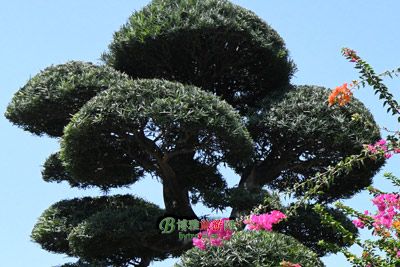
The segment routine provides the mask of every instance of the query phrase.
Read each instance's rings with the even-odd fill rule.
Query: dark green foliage
[[[162,217],[164,212],[154,204],[148,203],[141,199],[126,195],[118,195],[93,198],[87,197],[80,199],[64,200],[53,205],[42,214],[32,232],[32,239],[38,243],[47,250],[58,253],[64,253],[71,256],[78,256],[86,261],[93,262],[100,260],[118,266],[127,262],[131,259],[149,258],[154,259],[162,259],[174,252],[176,244],[175,239],[167,240],[159,233],[157,221]],[[166,246],[160,246],[161,241]]]
[[[380,138],[379,129],[370,113],[361,102],[355,99],[348,105],[344,107],[328,107],[327,100],[329,91],[321,87],[311,86],[302,86],[288,90],[283,94],[271,98],[267,98],[263,104],[250,119],[248,128],[253,138],[258,145],[258,160],[263,161],[273,167],[279,166],[275,174],[268,177],[268,172],[258,178],[260,183],[264,183],[280,190],[288,190],[296,183],[312,177],[318,172],[324,171],[326,167],[335,164],[347,156],[360,153],[363,145],[375,142]],[[370,162],[365,165],[355,169],[347,175],[340,176],[321,198],[330,201],[351,196],[372,183],[373,176],[382,165],[382,162]],[[358,120],[353,119],[353,114],[358,114]],[[304,191],[298,191],[296,195],[301,195]]]
[[[75,186],[84,187],[89,186],[86,184],[81,184],[73,180],[73,179],[70,174],[66,170],[64,165],[59,156],[60,156],[58,151],[57,153],[51,154],[46,160],[43,166],[42,175],[43,180],[47,182],[54,182],[59,183],[63,181],[67,181],[70,185],[72,187],[77,187]]]
[[[153,249],[154,244],[164,241],[163,250],[168,251],[168,243],[166,243],[158,228],[157,219],[162,215],[159,209],[152,209],[148,206],[136,206],[130,207],[122,207],[117,209],[113,207],[107,208],[102,211],[91,216],[74,228],[69,234],[68,239],[72,252],[81,258],[88,260],[104,259],[117,264],[123,264],[129,259],[145,258],[160,259],[164,258],[169,255]]]
[[[218,170],[216,166],[209,165],[205,164],[186,156],[180,156],[172,158],[169,162],[176,174],[178,179],[182,185],[188,188],[191,194],[191,203],[196,204],[200,202],[210,208],[217,210],[221,210],[225,209],[227,205],[226,196],[227,184],[221,173]]]
[[[69,176],[66,171],[59,157],[59,153],[54,153],[49,156],[46,160],[43,166],[42,176],[44,181],[49,182],[56,182],[58,183],[63,181],[68,180]]]
[[[69,121],[72,115],[78,111],[82,105],[99,92],[127,79],[127,76],[122,74],[107,66],[96,66],[90,63],[72,61],[64,64],[53,66],[47,68],[29,80],[28,83],[17,92],[8,107],[5,115],[10,121],[26,130],[38,135],[46,133],[50,136],[57,137],[61,136],[64,127]]]
[[[71,254],[67,238],[71,230],[82,221],[100,210],[100,208],[104,206],[108,199],[104,197],[94,199],[89,198],[66,200],[61,201],[54,204],[43,212],[33,230],[31,236],[34,241],[40,244],[43,248],[52,252]]]
[[[273,227],[273,231],[279,232],[286,235],[294,237],[314,252],[320,257],[325,256],[331,252],[317,244],[323,239],[340,247],[349,247],[351,244],[343,238],[340,232],[327,225],[321,224],[321,217],[314,210],[312,205],[299,207],[294,214],[290,215],[289,217]],[[263,208],[257,212],[260,213],[267,213],[273,210],[279,210],[286,214],[293,205],[285,206],[282,204],[278,194],[270,194],[265,191],[263,201],[261,199],[257,202],[251,201],[247,195],[249,192],[239,188],[238,192],[240,192],[243,197],[239,200],[247,201],[253,204],[252,207],[261,203],[263,203]],[[336,209],[324,206],[328,212],[350,232],[356,237],[358,236],[358,230],[347,216],[342,212]],[[251,210],[245,208],[247,207],[240,206],[235,204],[231,206],[234,207],[245,214],[249,214]],[[245,224],[241,224],[244,230]]]
[[[310,207],[298,209],[297,214],[288,218],[289,219],[274,226],[274,230],[293,237],[301,241],[301,243],[309,248],[320,256],[324,256],[330,252],[317,244],[321,239],[341,247],[347,247],[351,245],[349,242],[345,242],[340,232],[332,228],[321,223],[321,217],[315,212],[311,206]],[[331,208],[326,207],[327,211],[349,231],[355,235],[353,236],[358,236],[358,231],[351,221],[341,211]]]
[[[318,258],[316,254],[300,243],[295,238],[278,233],[262,231],[241,231],[234,234],[230,240],[225,242],[223,247],[212,247],[204,251],[194,248],[186,252],[181,258],[181,263],[176,266],[185,267],[213,267],[217,266],[222,267],[277,267],[284,260],[294,263],[298,263],[303,267],[319,267],[324,265]]]
[[[84,105],[67,126],[62,141],[61,157],[66,164],[67,169],[77,181],[104,187],[111,187],[129,184],[137,180],[138,174],[142,174],[143,170],[160,174],[157,163],[165,156],[172,158],[177,155],[196,153],[196,159],[204,164],[215,166],[221,162],[226,162],[234,168],[240,168],[244,162],[248,161],[252,148],[252,142],[247,131],[242,124],[239,116],[228,104],[217,97],[193,87],[171,82],[159,80],[137,80],[126,86],[117,86],[101,93]],[[184,140],[193,138],[193,142],[189,144]]]
[[[238,210],[242,213],[247,214],[252,211],[254,207],[266,201],[267,200],[266,204],[268,204],[276,209],[281,209],[276,206],[280,206],[279,196],[277,199],[267,191],[260,188],[254,188],[249,190],[241,187],[235,187],[229,189],[226,196],[227,206],[231,207]]]
[[[142,10],[133,14],[125,25],[115,34],[108,53],[104,55],[105,61],[116,69],[126,73],[133,78],[160,78],[192,84],[221,96],[234,107],[242,111],[264,97],[271,91],[287,84],[294,71],[294,64],[290,61],[283,41],[277,33],[252,12],[235,5],[225,0],[155,0]]]

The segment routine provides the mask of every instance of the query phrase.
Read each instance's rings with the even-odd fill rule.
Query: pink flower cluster
[[[226,218],[218,220],[214,220],[209,223],[207,230],[199,233],[197,238],[193,238],[193,245],[201,250],[205,250],[207,247],[207,245],[214,246],[222,246],[224,240],[229,240],[233,234],[232,230],[226,227],[230,221]],[[269,213],[257,215],[251,215],[249,220],[244,220],[244,222],[247,226],[249,230],[261,230],[272,231],[272,226],[278,223],[287,217],[281,211],[274,210]],[[286,267],[303,267],[299,264],[296,264],[286,261],[282,261],[279,266]]]
[[[233,231],[227,227],[226,228],[228,221],[229,223],[229,219],[225,218],[217,220],[215,220],[211,221],[206,231],[199,233],[197,238],[193,238],[193,245],[197,247],[202,250],[205,250],[208,244],[211,246],[222,246],[222,244],[224,240],[228,240],[231,238]]]
[[[227,227],[226,227],[230,221],[226,218],[223,219],[211,221],[206,230],[199,233],[197,238],[193,238],[193,245],[201,250],[205,250],[207,247],[207,245],[214,246],[222,246],[224,240],[229,240],[234,232]],[[279,211],[275,210],[269,213],[265,214],[255,215],[251,215],[249,220],[244,220],[244,223],[247,224],[249,230],[262,230],[272,231],[272,226],[277,223],[286,218],[286,215]]]
[[[400,210],[400,196],[397,194],[381,194],[377,196],[376,196],[372,201],[375,206],[377,206],[378,210],[378,211],[377,215],[373,216],[371,217],[373,217],[375,221],[373,225],[375,228],[380,227],[390,228],[392,227],[393,219],[398,213]]]
[[[392,227],[397,228],[397,225],[393,224],[394,220],[399,216],[400,212],[400,194],[378,194],[372,201],[374,205],[378,208],[376,215],[371,215],[371,217],[374,221],[372,225],[377,230],[384,228],[389,229]],[[353,220],[353,224],[357,227],[361,229],[365,227],[365,223],[362,219],[358,218]],[[370,215],[368,211],[365,211],[364,215]]]
[[[356,218],[358,219],[356,219],[352,221],[354,225],[358,228],[363,229],[365,226],[364,222],[360,219]]]
[[[371,144],[367,146],[368,151],[372,154],[377,154],[381,152],[383,152],[386,159],[388,159],[392,157],[392,152],[390,152],[388,148],[387,141],[383,139],[382,139],[373,144],[373,145]],[[400,148],[394,148],[393,151],[394,154],[396,154],[400,153]]]
[[[251,215],[249,220],[245,220],[244,223],[248,225],[247,226],[249,230],[260,230],[262,229],[268,231],[272,231],[272,229],[273,225],[278,223],[282,220],[286,218],[286,215],[279,211],[275,210],[269,213],[265,214],[255,215]]]

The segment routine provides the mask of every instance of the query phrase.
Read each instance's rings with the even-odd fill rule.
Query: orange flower
[[[341,86],[339,86],[334,89],[330,95],[328,99],[329,105],[330,106],[334,105],[336,102],[340,105],[338,106],[343,106],[348,103],[350,102],[352,95],[351,89],[352,85],[351,83],[349,88],[347,83],[345,83]]]
[[[400,221],[394,221],[392,225],[394,229],[398,232],[400,232]]]

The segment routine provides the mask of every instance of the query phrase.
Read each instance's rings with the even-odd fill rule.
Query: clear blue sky
[[[353,0],[331,0],[327,1],[313,0],[303,1],[281,0],[270,1],[260,0],[236,0],[235,2],[254,11],[276,29],[284,39],[299,70],[292,81],[296,84],[311,84],[334,87],[357,77],[355,71],[340,55],[340,47],[347,46],[356,50],[363,56],[379,71],[400,66],[400,55],[399,18],[400,2],[396,0],[377,1]],[[4,113],[6,106],[15,92],[40,70],[52,64],[59,64],[71,60],[99,62],[100,54],[105,51],[114,31],[118,30],[132,12],[140,8],[148,2],[143,0],[98,1],[93,0],[79,1],[56,1],[37,0],[33,1],[2,1],[0,13],[0,112]],[[51,254],[43,250],[29,239],[30,232],[41,212],[53,203],[62,199],[86,195],[99,195],[99,190],[82,191],[71,188],[65,184],[47,184],[41,178],[41,166],[47,156],[58,149],[57,140],[33,136],[10,124],[4,117],[0,116],[0,167],[1,172],[0,191],[0,244],[1,266],[20,267],[28,266],[33,267],[53,266],[70,260],[62,255]],[[380,104],[370,90],[365,89],[357,92],[356,96],[363,101],[373,113],[379,125],[394,129],[398,129],[394,119],[388,119]],[[144,197],[162,206],[161,187],[154,181],[148,179],[135,185],[128,191]],[[370,207],[368,194],[362,193],[347,202],[361,210]],[[334,255],[324,259],[328,267],[349,266],[342,257]],[[398,168],[400,161],[398,157],[389,160],[385,169],[400,175]],[[374,184],[387,190],[391,189],[387,182],[384,182],[380,173],[375,178]],[[171,266],[174,260],[153,264],[153,266]],[[394,92],[399,90],[400,81],[390,83]],[[233,175],[226,173],[231,176],[230,184],[235,184],[238,180]]]

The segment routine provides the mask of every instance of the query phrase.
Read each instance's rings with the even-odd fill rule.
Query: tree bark
[[[194,219],[198,217],[193,210],[189,199],[189,195],[188,191],[184,186],[180,184],[173,169],[169,165],[167,162],[167,159],[163,159],[159,164],[162,173],[163,187],[163,193],[164,201],[167,213],[174,216],[178,217],[182,217]]]
[[[146,137],[142,131],[136,134],[137,140],[142,147],[157,161],[158,169],[158,174],[161,178],[163,183],[163,196],[166,210],[169,215],[174,215],[177,217],[185,217],[195,219],[197,217],[190,204],[189,195],[188,190],[184,186],[180,184],[175,172],[168,162],[171,157],[167,154],[163,153],[157,145],[151,140]],[[191,153],[194,153],[193,150],[190,150]]]
[[[284,168],[287,167],[287,160],[280,158],[278,159],[270,157],[265,160],[260,162],[256,162],[253,166],[249,167],[242,175],[239,184],[239,188],[243,188],[249,191],[255,190],[256,189],[260,190],[265,185],[279,177],[279,176]],[[242,211],[232,206],[230,217],[236,218],[241,216]]]

